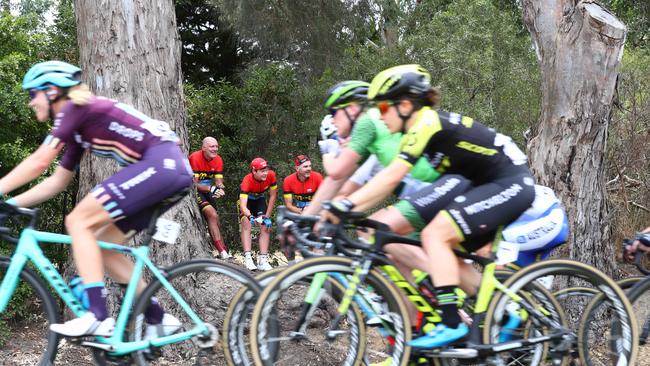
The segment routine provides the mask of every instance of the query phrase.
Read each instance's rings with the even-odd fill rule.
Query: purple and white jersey
[[[123,166],[139,162],[148,148],[167,141],[178,142],[178,138],[166,122],[153,119],[125,104],[103,97],[94,97],[88,105],[80,106],[69,101],[56,116],[54,122],[54,127],[44,143],[56,147],[61,141],[66,144],[65,151],[60,163],[62,167],[72,171],[76,169],[85,150],[89,150],[96,155],[114,159]]]

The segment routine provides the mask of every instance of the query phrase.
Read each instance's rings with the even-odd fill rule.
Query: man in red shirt
[[[273,171],[268,169],[268,164],[263,158],[257,157],[250,164],[252,171],[245,176],[240,186],[240,192],[239,207],[241,227],[241,239],[244,250],[245,266],[250,270],[259,269],[266,272],[272,268],[268,262],[268,252],[272,222],[270,218],[277,198],[277,186],[276,175]],[[251,232],[253,223],[260,226],[260,230],[259,245],[260,249],[257,267],[254,263],[251,256],[251,249],[252,245]],[[266,196],[267,190],[269,198],[267,203]]]
[[[313,196],[324,179],[321,174],[317,172],[312,172],[312,164],[310,158],[306,155],[298,155],[295,159],[295,172],[285,178],[283,182],[283,195],[285,206],[291,211],[297,213],[301,213],[304,208],[310,204]]]
[[[197,202],[204,217],[208,225],[208,230],[214,244],[217,254],[223,259],[227,259],[231,258],[220,232],[219,216],[216,210],[216,200],[224,196],[223,169],[223,159],[217,154],[219,146],[218,141],[212,137],[205,137],[202,143],[202,149],[193,153],[189,157],[189,161],[194,174],[195,186],[197,190]]]

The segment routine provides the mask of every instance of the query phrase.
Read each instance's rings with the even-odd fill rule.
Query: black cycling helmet
[[[368,91],[368,101],[394,100],[411,97],[418,99],[426,96],[432,88],[431,83],[431,76],[422,66],[414,64],[409,65],[403,65],[392,67],[381,72],[373,78]]]
[[[367,100],[367,95],[370,84],[366,82],[355,80],[346,80],[338,83],[328,90],[327,97],[324,106],[326,108],[334,108],[339,109],[347,106],[354,102],[363,103]]]

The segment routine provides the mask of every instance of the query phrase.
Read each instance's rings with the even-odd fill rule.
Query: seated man
[[[312,172],[312,164],[310,158],[306,155],[298,155],[295,160],[295,172],[285,178],[283,182],[283,196],[285,205],[290,212],[301,213],[305,207],[309,205],[314,194],[323,180],[322,174],[316,172]]]
[[[197,202],[200,208],[202,214],[205,218],[208,225],[208,230],[215,247],[215,256],[219,255],[221,259],[227,259],[231,258],[226,246],[223,242],[219,227],[219,216],[216,210],[216,199],[225,196],[223,180],[223,159],[217,154],[219,146],[217,140],[212,137],[205,137],[202,143],[202,149],[193,153],[189,156],[189,160],[191,167],[194,172],[194,180],[197,191]]]
[[[265,271],[272,269],[268,261],[268,251],[270,240],[270,232],[272,224],[271,216],[277,197],[277,185],[275,172],[268,169],[268,163],[262,158],[258,157],[253,160],[250,165],[252,171],[245,176],[240,186],[239,210],[241,227],[241,238],[244,251],[245,266],[250,270],[254,270],[258,269]],[[251,256],[251,249],[252,245],[251,232],[253,223],[260,226],[260,230],[259,245],[260,249],[257,267],[254,263]],[[269,201],[266,200],[266,192],[269,191]]]

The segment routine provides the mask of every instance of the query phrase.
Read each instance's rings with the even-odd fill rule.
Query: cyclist
[[[321,125],[321,134],[328,143],[320,144],[323,162],[327,176],[312,199],[312,203],[303,212],[307,214],[317,214],[323,201],[330,199],[336,195],[347,180],[357,169],[358,165],[367,160],[372,154],[376,155],[380,163],[387,165],[397,154],[401,135],[391,133],[379,118],[378,111],[372,109],[364,113],[363,105],[367,102],[368,82],[349,80],[338,83],[329,89],[324,107],[328,109],[332,118],[326,118]],[[411,175],[419,181],[432,182],[440,175],[430,167],[426,159],[421,159],[416,165]],[[333,138],[325,139],[324,130],[330,136],[334,133],[329,126],[330,122],[336,127],[336,141],[346,141],[345,147],[331,142]]]
[[[208,230],[214,244],[217,253],[221,259],[227,259],[231,258],[223,239],[220,231],[219,216],[216,210],[216,204],[215,200],[220,198],[225,195],[223,179],[223,161],[218,153],[219,145],[217,140],[212,137],[204,137],[201,150],[192,153],[189,157],[189,161],[194,174],[195,186],[197,190],[197,201],[202,214],[205,218],[208,225]]]
[[[459,194],[457,188],[462,181],[453,184],[449,178],[449,189],[438,192],[430,186],[422,191],[419,210],[427,210],[428,203],[442,195],[454,198],[441,211],[436,207],[431,218],[427,217],[428,211],[421,211],[419,215],[426,218],[426,226],[421,233],[423,250],[427,253],[426,267],[434,282],[442,318],[442,323],[424,336],[412,341],[411,346],[419,348],[433,348],[443,346],[466,336],[469,328],[461,321],[458,311],[458,288],[465,276],[464,268],[454,255],[452,249],[459,245],[469,251],[474,251],[494,237],[498,227],[514,220],[530,206],[535,195],[534,180],[528,169],[526,157],[509,138],[468,117],[432,108],[439,98],[437,91],[431,86],[429,72],[417,65],[402,65],[385,70],[374,77],[368,92],[368,100],[378,108],[390,132],[404,132],[398,157],[360,189],[346,199],[332,202],[331,211],[365,210],[379,203],[394,190],[420,157],[424,156],[437,171],[445,175],[436,184],[453,174],[462,177],[470,183]]]
[[[308,206],[323,180],[322,174],[312,171],[312,164],[310,158],[306,155],[300,154],[295,159],[295,172],[286,177],[283,181],[283,197],[285,205],[290,211],[297,213],[301,213],[304,208]]]
[[[502,230],[502,242],[515,244],[519,251],[517,259],[513,263],[518,266],[522,267],[547,258],[555,248],[566,242],[569,232],[569,224],[567,215],[561,203],[551,188],[535,184],[535,197],[531,206],[518,218]]]
[[[241,238],[244,251],[244,265],[250,270],[254,270],[259,269],[263,271],[271,270],[272,268],[268,261],[268,252],[270,240],[270,232],[272,224],[271,216],[277,197],[277,186],[276,175],[274,171],[268,169],[267,161],[260,157],[257,157],[250,162],[251,172],[245,176],[240,186],[239,210],[241,227]],[[258,266],[254,264],[251,254],[252,243],[251,234],[252,225],[256,225],[260,226]],[[265,196],[267,192],[269,197],[268,203]]]
[[[34,65],[24,76],[22,88],[28,90],[31,98],[30,105],[40,123],[54,118],[54,126],[40,147],[0,180],[0,192],[7,194],[39,177],[64,149],[64,154],[53,174],[27,191],[7,201],[18,206],[28,207],[43,202],[65,189],[72,179],[84,152],[88,150],[97,155],[114,159],[124,168],[93,188],[65,218],[66,229],[72,238],[72,249],[76,267],[82,279],[89,301],[89,311],[80,317],[61,324],[52,324],[50,330],[65,336],[99,335],[108,337],[112,334],[115,321],[108,313],[106,305],[106,289],[104,283],[104,269],[119,283],[127,283],[132,273],[133,263],[122,254],[100,250],[97,240],[123,244],[136,232],[146,227],[151,219],[152,207],[190,188],[192,183],[192,172],[186,159],[178,145],[178,139],[165,122],[154,120],[129,106],[106,98],[94,96],[80,80],[81,69],[65,62],[48,61]],[[154,298],[146,311],[147,338],[174,333],[180,326],[180,322],[170,314],[166,314]],[[146,284],[141,280],[137,291],[143,290]]]

